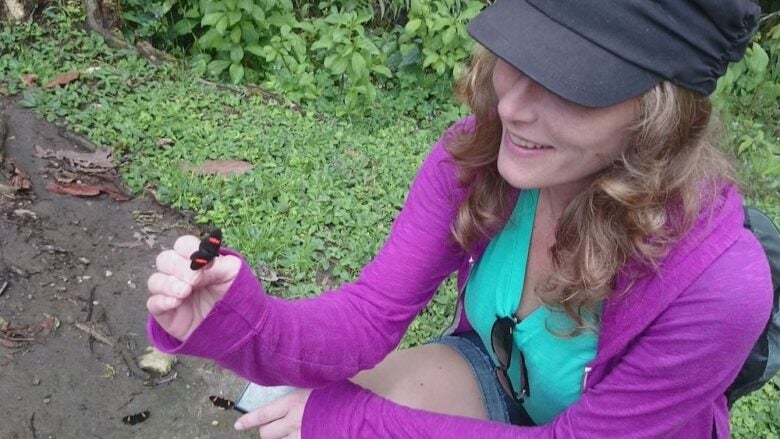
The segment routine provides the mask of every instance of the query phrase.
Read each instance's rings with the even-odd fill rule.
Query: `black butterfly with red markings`
[[[222,243],[222,235],[220,229],[214,229],[209,235],[202,239],[198,250],[192,253],[190,257],[191,261],[190,269],[194,270],[198,270],[204,267],[216,257],[219,256],[219,250]]]
[[[150,414],[149,410],[145,410],[137,414],[127,416],[122,418],[122,422],[129,425],[135,425],[145,421],[149,418]]]
[[[235,404],[232,400],[222,398],[218,396],[210,396],[209,398],[213,405],[219,408],[226,410],[234,408]]]

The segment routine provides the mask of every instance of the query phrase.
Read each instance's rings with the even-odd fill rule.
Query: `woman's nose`
[[[529,123],[535,121],[539,111],[539,107],[544,104],[547,91],[539,84],[530,78],[521,74],[516,77],[503,95],[499,97],[498,111],[502,120],[509,122],[513,121]]]

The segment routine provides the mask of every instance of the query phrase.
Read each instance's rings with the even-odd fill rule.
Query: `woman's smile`
[[[554,147],[548,145],[540,144],[526,140],[518,136],[511,134],[508,130],[504,130],[503,144],[512,154],[520,157],[527,158],[539,157],[554,151]]]

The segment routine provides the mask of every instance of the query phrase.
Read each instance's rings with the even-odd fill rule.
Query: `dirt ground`
[[[220,395],[233,400],[243,384],[241,380],[205,361],[180,357],[169,375],[144,379],[134,360],[149,345],[145,331],[146,278],[152,273],[155,255],[184,233],[199,233],[186,216],[156,203],[147,195],[119,202],[104,194],[90,198],[56,194],[45,189],[67,164],[55,158],[44,159],[33,154],[35,145],[51,150],[78,150],[60,128],[37,119],[33,113],[20,108],[13,100],[0,98],[0,114],[6,113],[8,132],[3,153],[30,177],[31,189],[11,196],[0,193],[0,414],[0,438],[204,438],[257,437],[253,434],[239,435],[231,427],[239,413],[221,410],[211,404],[209,395]],[[149,419],[135,425],[126,425],[121,418],[148,410]],[[88,334],[88,329],[105,338],[103,342]]]

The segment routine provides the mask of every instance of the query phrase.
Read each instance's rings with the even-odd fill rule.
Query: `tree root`
[[[83,0],[87,18],[87,27],[91,30],[101,35],[109,47],[121,50],[131,50],[135,51],[147,59],[153,64],[158,65],[164,62],[175,62],[175,58],[170,55],[155,48],[148,41],[141,41],[135,46],[133,46],[122,38],[106,28],[101,24],[98,0]]]

